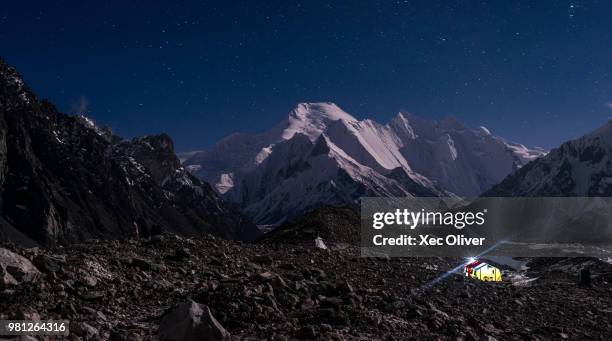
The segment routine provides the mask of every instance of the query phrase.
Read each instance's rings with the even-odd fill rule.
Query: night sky
[[[45,0],[2,3],[0,10],[0,56],[17,68],[37,94],[54,102],[62,111],[75,113],[84,111],[101,125],[107,125],[124,137],[167,132],[174,138],[177,150],[190,150],[210,145],[234,131],[261,132],[282,119],[299,102],[332,101],[356,117],[386,122],[401,109],[433,120],[452,115],[471,126],[484,125],[497,135],[529,145],[549,148],[594,129],[612,117],[612,1],[353,1],[349,2],[291,1],[221,1],[217,2],[123,1],[102,2]]]

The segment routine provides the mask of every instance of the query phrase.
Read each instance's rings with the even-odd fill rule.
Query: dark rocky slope
[[[436,281],[460,261],[406,258],[389,260],[361,258],[357,247],[337,247],[329,242],[329,250],[318,250],[313,246],[244,244],[207,236],[189,239],[172,235],[160,235],[136,241],[89,242],[50,251],[46,249],[12,249],[36,265],[40,273],[25,264],[19,269],[10,267],[9,272],[22,279],[21,283],[8,284],[5,291],[0,288],[0,319],[24,318],[31,319],[70,319],[71,340],[159,340],[161,334],[183,340],[229,340],[228,333],[236,340],[538,340],[609,340],[612,335],[612,280],[611,265],[601,262],[590,266],[593,274],[591,286],[579,286],[574,270],[568,271],[567,260],[544,264],[544,269],[556,269],[537,273],[539,278],[525,286],[517,286],[508,281],[495,284],[475,281],[455,273]],[[193,326],[184,338],[179,338],[182,327]],[[535,272],[540,266],[536,263],[527,265]],[[583,265],[571,263],[578,269]]]
[[[11,240],[23,243],[39,243],[49,245],[82,241],[91,238],[114,238],[131,236],[137,233],[144,236],[163,231],[196,234],[211,232],[227,238],[252,239],[259,235],[256,227],[249,222],[232,206],[222,201],[207,184],[201,182],[186,172],[174,154],[171,140],[165,135],[123,141],[106,129],[98,129],[88,118],[71,116],[59,113],[53,105],[45,100],[38,100],[14,69],[0,59],[0,240]]]
[[[322,238],[324,242],[343,243],[354,245],[358,245],[360,241],[359,237],[360,233],[359,229],[360,223],[359,213],[354,207],[346,205],[339,206],[323,206],[315,209],[301,216],[294,218],[261,237],[257,242],[267,244],[275,243],[294,244],[303,244],[309,246],[314,245],[314,240],[318,237]]]

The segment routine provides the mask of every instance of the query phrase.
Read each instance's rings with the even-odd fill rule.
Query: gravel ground
[[[529,274],[539,276],[530,286],[517,286],[507,281],[492,284],[472,280],[446,271],[461,263],[457,260],[412,258],[382,259],[360,258],[356,247],[346,244],[330,245],[328,250],[315,249],[314,245],[247,244],[210,237],[186,238],[173,235],[159,235],[150,239],[133,241],[98,241],[53,249],[26,249],[4,246],[30,260],[40,272],[34,279],[13,277],[18,283],[6,283],[0,295],[0,319],[66,319],[71,321],[69,340],[153,340],[177,332],[161,322],[174,310],[173,319],[193,320],[194,309],[184,312],[174,307],[184,303],[206,312],[195,321],[207,327],[183,331],[185,340],[269,339],[276,340],[305,339],[352,340],[485,340],[612,339],[612,279],[609,264],[591,259],[534,261]],[[592,270],[592,285],[586,286],[577,284],[575,269],[587,263]],[[7,268],[6,273],[16,273],[15,269]]]

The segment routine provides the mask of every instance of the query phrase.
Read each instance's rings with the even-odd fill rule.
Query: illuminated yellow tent
[[[484,281],[502,281],[502,277],[500,269],[481,261],[475,260],[465,265],[464,272],[466,276]]]

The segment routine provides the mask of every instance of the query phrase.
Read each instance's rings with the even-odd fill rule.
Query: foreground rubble
[[[574,274],[556,272],[548,278],[546,271],[530,286],[520,287],[504,282],[496,284],[477,282],[456,274],[437,280],[458,262],[440,259],[361,259],[355,246],[331,245],[327,251],[306,245],[299,246],[246,244],[207,237],[192,239],[170,235],[160,235],[147,240],[94,242],[52,250],[8,248],[31,261],[40,272],[24,281],[5,281],[0,296],[0,319],[66,319],[71,321],[71,339],[150,340],[160,339],[193,340],[267,339],[280,340],[303,339],[352,340],[456,339],[475,340],[566,339],[609,339],[612,335],[612,290],[609,264],[599,262],[590,287],[578,285]]]

